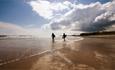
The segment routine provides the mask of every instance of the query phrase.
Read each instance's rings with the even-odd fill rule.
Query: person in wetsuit
[[[55,34],[53,32],[51,36],[52,38],[52,42],[56,41],[55,40]]]
[[[62,39],[64,39],[65,42],[65,38],[68,36],[64,33],[63,32]]]

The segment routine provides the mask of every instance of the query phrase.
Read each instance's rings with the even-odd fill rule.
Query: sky
[[[82,31],[90,32],[97,31],[101,31],[106,29],[107,28],[114,27],[115,17],[115,8],[114,10],[115,5],[115,1],[111,0],[0,0],[0,34],[41,34],[42,36],[42,32],[44,34],[50,33],[55,31],[66,32],[75,31],[73,32]]]

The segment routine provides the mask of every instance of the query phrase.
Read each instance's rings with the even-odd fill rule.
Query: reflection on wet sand
[[[114,70],[115,68],[115,41],[114,39],[96,38],[85,38],[82,40],[78,41],[68,40],[65,42],[61,41],[57,41],[53,43],[52,42],[48,42],[47,47],[49,47],[48,51],[40,55],[39,55],[26,59],[20,61],[5,65],[1,66],[0,65],[0,70],[31,70]]]
[[[55,52],[51,53],[55,55],[48,54],[42,57],[37,61],[39,63],[34,65],[33,66],[32,70],[40,69],[41,70],[114,70],[115,66],[114,68],[115,62],[115,47],[114,40],[105,39],[97,38],[85,38],[84,40],[77,42],[79,41],[74,42],[70,44],[69,44],[66,42],[61,43],[61,45],[57,45],[53,44],[52,48],[57,47],[59,46],[59,48],[62,44],[62,48],[57,50],[58,51],[53,51]],[[47,66],[43,66],[46,64]],[[44,68],[45,68],[46,67],[46,69],[41,69]]]

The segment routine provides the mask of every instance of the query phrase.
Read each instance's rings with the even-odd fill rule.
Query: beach
[[[109,37],[72,37],[70,38],[68,37],[65,42],[60,38],[55,40],[55,42],[53,43],[50,38],[30,38],[22,39],[18,38],[10,39],[1,39],[0,42],[0,70],[114,70],[115,68],[115,36],[111,37],[107,36]]]

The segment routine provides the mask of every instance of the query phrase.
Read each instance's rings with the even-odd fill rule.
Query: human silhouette
[[[51,36],[52,36],[52,42],[56,41],[55,40],[55,34],[53,32]]]
[[[65,38],[68,36],[64,33],[63,32],[62,39],[64,39],[65,42]]]

